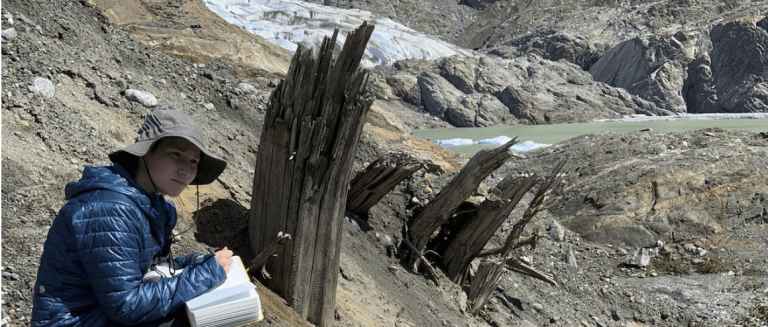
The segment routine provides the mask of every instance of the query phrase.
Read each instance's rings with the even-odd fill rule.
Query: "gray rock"
[[[36,77],[33,81],[33,85],[39,94],[47,98],[52,98],[55,94],[55,89],[53,83],[49,80],[45,78],[40,77]]]
[[[474,93],[475,76],[474,72],[475,68],[471,61],[464,60],[460,57],[454,56],[444,59],[439,65],[440,75],[451,83],[456,88],[467,94]]]
[[[434,116],[441,117],[453,125],[459,127],[474,127],[476,113],[460,104],[459,101],[465,94],[457,89],[445,79],[438,75],[428,72],[426,72],[418,76],[418,82],[425,110]]]
[[[442,119],[453,125],[462,127],[524,124],[544,124],[568,122],[588,122],[600,118],[619,118],[624,115],[639,114],[659,115],[672,113],[659,108],[655,104],[630,94],[624,90],[593,81],[591,76],[574,65],[564,61],[552,62],[532,54],[524,58],[506,59],[493,56],[465,57],[456,56],[439,60],[434,63],[414,60],[396,63],[397,71],[384,73],[392,94],[411,104],[420,105],[431,115]],[[387,99],[386,94],[377,94],[377,99]]]
[[[567,260],[568,265],[574,268],[577,268],[578,266],[575,256],[571,248],[569,246],[568,250],[567,255],[566,261]]]
[[[619,311],[616,309],[612,310],[611,311],[611,318],[616,321],[622,320],[621,319],[621,317]]]
[[[7,40],[11,40],[17,37],[17,33],[15,28],[11,27],[12,28],[5,29],[0,32],[3,38]]]
[[[505,43],[501,46],[490,51],[487,53],[510,59],[523,56],[530,54],[535,54],[545,59],[553,61],[564,60],[576,64],[584,70],[588,71],[604,52],[604,46],[600,45],[593,45],[582,35],[577,34],[573,35],[564,32],[548,30],[540,30],[520,37]]]
[[[126,98],[130,101],[137,102],[147,107],[152,107],[156,106],[158,102],[154,95],[148,92],[138,90],[134,89],[127,89],[124,93]]]
[[[386,78],[387,83],[390,87],[393,94],[401,98],[406,102],[417,106],[421,104],[421,92],[417,77],[408,73],[398,72],[391,75]]]
[[[120,92],[123,92],[128,89],[128,85],[126,81],[118,78],[115,82],[117,87],[119,88]]]
[[[241,90],[243,93],[248,94],[254,94],[258,91],[257,90],[252,84],[242,82],[237,85],[237,88]]]
[[[37,25],[32,20],[28,18],[24,15],[22,13],[18,13],[18,19],[29,25],[33,25],[31,26]]]
[[[641,267],[645,267],[649,265],[651,259],[658,255],[658,250],[656,249],[640,248],[628,256],[623,260],[623,264],[632,266]]]
[[[559,224],[555,221],[554,220],[550,222],[549,234],[552,239],[556,241],[563,241],[565,237],[565,229]]]

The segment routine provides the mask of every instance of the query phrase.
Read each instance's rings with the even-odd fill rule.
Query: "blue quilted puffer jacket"
[[[148,270],[155,254],[166,253],[170,247],[169,237],[176,220],[176,211],[172,202],[166,202],[160,194],[144,192],[122,166],[116,164],[109,167],[85,167],[82,180],[66,184],[65,193],[67,202],[54,220],[47,237],[35,284],[32,317],[32,326],[97,326],[128,325],[157,320],[182,307],[185,302],[222,283],[227,276],[213,255],[208,254],[195,262],[196,253],[174,259],[185,270],[171,278],[165,278],[155,282],[142,283],[142,277]]]

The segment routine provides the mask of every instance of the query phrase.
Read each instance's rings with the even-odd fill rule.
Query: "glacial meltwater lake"
[[[540,125],[497,126],[478,128],[424,129],[412,131],[415,137],[432,141],[454,139],[470,139],[476,142],[482,140],[503,136],[511,138],[518,137],[518,144],[529,141],[539,144],[554,144],[577,136],[604,131],[621,132],[629,132],[638,131],[649,128],[656,132],[662,133],[679,132],[704,128],[716,127],[725,130],[745,130],[755,132],[768,132],[768,119],[753,119],[727,119],[693,120],[650,121],[595,122],[591,123]],[[470,144],[466,145],[445,146],[446,149],[471,156],[482,149],[498,147],[498,144]]]

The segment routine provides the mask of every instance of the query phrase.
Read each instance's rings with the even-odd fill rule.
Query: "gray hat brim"
[[[137,157],[141,157],[146,155],[152,147],[154,143],[163,138],[168,137],[180,137],[189,141],[201,151],[201,158],[198,164],[196,177],[189,185],[206,185],[211,183],[216,180],[221,173],[226,169],[227,162],[211,153],[205,146],[193,138],[183,135],[179,135],[167,134],[160,138],[149,140],[138,141],[120,150],[113,152],[108,155],[112,162],[119,162],[122,153],[127,153]]]

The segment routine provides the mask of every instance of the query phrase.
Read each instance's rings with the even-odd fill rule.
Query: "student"
[[[174,259],[170,253],[172,232],[177,220],[175,206],[163,196],[177,197],[187,185],[202,185],[212,183],[226,167],[226,162],[212,154],[205,146],[201,128],[188,116],[176,110],[162,110],[151,112],[140,128],[135,143],[109,155],[113,165],[104,167],[85,167],[81,181],[67,183],[65,190],[66,203],[55,218],[46,239],[34,289],[32,326],[104,326],[127,325],[150,326],[182,326],[188,324],[183,304],[189,300],[223,283],[232,262],[232,252],[226,248],[213,254],[192,254]],[[184,270],[173,276],[142,282],[143,277],[150,274],[150,265],[167,260]]]

